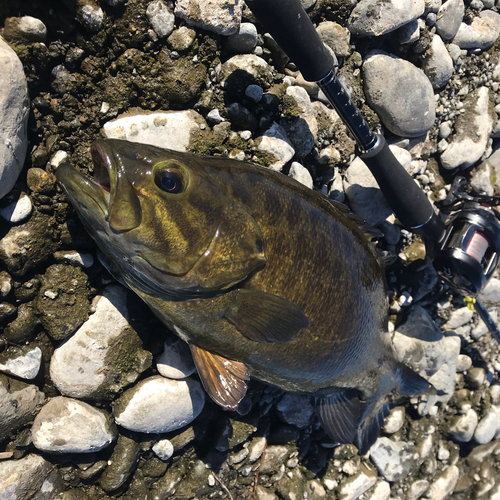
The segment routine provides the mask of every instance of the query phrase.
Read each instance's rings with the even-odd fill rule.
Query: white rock
[[[35,419],[31,431],[33,442],[36,448],[42,451],[57,453],[88,453],[98,451],[110,445],[117,438],[117,429],[110,416],[107,412],[95,408],[86,403],[73,399],[60,396],[49,401],[41,410]]]
[[[405,412],[405,407],[401,406],[393,408],[385,420],[382,428],[385,433],[389,434],[393,434],[400,430],[404,423],[406,413]]]
[[[432,39],[431,45],[424,58],[422,69],[428,77],[434,89],[438,89],[444,86],[448,82],[452,75],[453,71],[453,61],[440,36],[435,34]]]
[[[497,278],[491,278],[490,280],[479,295],[480,299],[484,301],[496,303],[500,303],[500,280]]]
[[[101,8],[92,0],[85,0],[78,3],[77,12],[77,18],[88,30],[93,31],[99,31],[102,27],[104,19],[104,14]]]
[[[491,47],[499,36],[499,27],[494,19],[486,17],[475,17],[470,24],[461,23],[457,33],[453,39],[453,43],[457,45],[462,49],[480,49],[485,50]]]
[[[22,192],[15,196],[11,203],[4,207],[0,208],[0,215],[3,219],[12,224],[17,224],[22,222],[26,220],[31,214],[33,206],[30,197],[26,193]]]
[[[295,153],[294,149],[281,126],[274,122],[273,123],[270,128],[261,136],[255,139],[255,142],[259,150],[272,154],[276,157],[276,161],[269,166],[274,170],[280,170],[287,162],[291,160]]]
[[[377,481],[377,476],[375,471],[370,469],[363,464],[358,473],[350,477],[342,482],[339,489],[339,500],[355,500],[361,496],[366,491],[374,485]]]
[[[29,110],[29,102],[27,84],[22,64],[17,55],[0,36],[0,66],[2,70],[0,74],[0,113],[0,169],[0,198],[4,197],[13,187],[24,164],[27,148],[27,125]]]
[[[393,133],[402,137],[419,137],[427,133],[434,124],[435,116],[435,106],[434,91],[430,82],[424,72],[409,62],[390,54],[380,51],[370,51],[363,64],[365,94],[370,105],[377,113],[386,127]],[[399,95],[398,99],[394,99],[395,95]]]
[[[205,121],[202,116],[193,110],[177,111],[157,112],[133,115],[120,117],[105,124],[103,128],[107,138],[125,139],[131,141],[184,152],[188,150],[192,134],[200,131],[200,125],[206,125]]]
[[[459,442],[469,442],[472,438],[478,424],[478,415],[473,409],[469,409],[465,414],[454,417],[449,428],[449,435],[454,439]]]
[[[293,178],[307,187],[313,190],[313,180],[311,175],[309,171],[304,166],[297,162],[293,162],[290,167],[289,176]]]
[[[377,36],[388,33],[421,16],[424,12],[425,8],[425,4],[424,0],[388,0],[382,4],[374,0],[361,0],[355,7],[351,13],[348,23],[348,28],[353,35],[364,37],[365,36]]]
[[[161,38],[165,37],[171,34],[174,28],[175,22],[175,18],[174,14],[163,0],[153,0],[148,6],[146,10],[146,15],[148,18],[150,23],[157,35]]]
[[[54,253],[54,259],[59,263],[71,264],[80,266],[86,268],[90,268],[94,263],[94,259],[91,253],[82,253],[78,251],[74,250],[69,250],[67,251],[59,251]]]
[[[0,500],[23,500],[31,498],[40,490],[45,479],[51,468],[53,468],[52,464],[38,455],[30,454],[19,460],[10,460],[0,462]]]
[[[388,482],[382,480],[377,483],[373,488],[370,495],[367,498],[367,500],[389,500],[391,490],[390,485]]]
[[[16,28],[23,35],[23,38],[31,43],[36,42],[45,42],[46,37],[47,33],[47,29],[44,23],[40,20],[36,18],[29,16],[23,16],[19,18],[14,18],[17,22]],[[5,35],[8,40],[7,33],[5,34]]]
[[[406,494],[406,500],[415,500],[419,499],[422,495],[429,487],[429,482],[424,479],[420,479],[422,480],[417,480],[412,483]]]
[[[443,500],[448,497],[449,494],[451,494],[460,476],[460,472],[457,466],[453,465],[443,471],[438,477],[431,485],[429,489],[426,494],[426,498],[430,500]]]
[[[442,4],[437,14],[436,29],[437,33],[445,40],[450,40],[454,38],[457,33],[464,16],[465,8],[463,0],[448,0]]]
[[[469,369],[472,365],[472,360],[469,356],[462,354],[461,353],[458,357],[456,369],[459,373],[463,372]]]
[[[175,15],[183,19],[190,25],[198,27],[226,36],[236,33],[240,24],[243,6],[243,0],[177,0],[175,7]]]
[[[187,377],[196,372],[196,368],[193,362],[189,346],[185,342],[179,339],[169,345],[165,342],[163,353],[158,357],[156,361],[158,372],[163,376],[172,379],[182,379]]]
[[[153,452],[163,461],[169,460],[172,456],[174,452],[174,447],[172,443],[167,439],[163,439],[154,444],[152,448]]]
[[[95,312],[79,329],[75,334],[54,351],[50,365],[51,378],[58,389],[63,395],[81,398],[100,398],[103,392],[117,391],[136,380],[140,373],[151,365],[151,354],[140,348],[140,343],[136,341],[136,334],[129,324],[126,304],[127,292],[122,286],[111,285],[102,290],[102,295],[98,298]],[[126,373],[121,366],[122,359],[113,355],[129,343],[134,347],[133,352],[121,354],[131,356],[127,361],[128,368]]]
[[[169,432],[181,428],[193,421],[199,414],[203,408],[205,400],[205,394],[199,382],[188,378],[181,381],[167,379],[160,376],[154,376],[140,382],[135,386],[127,391],[115,402],[114,413],[116,422],[126,428],[135,432],[158,433]]]
[[[377,468],[379,472],[386,480],[391,482],[398,481],[406,477],[409,473],[414,461],[414,453],[413,446],[408,443],[400,441],[395,443],[386,437],[379,437],[370,450],[370,458]]]
[[[235,71],[243,71],[247,72],[257,80],[261,77],[270,77],[271,73],[271,69],[267,62],[262,58],[253,54],[238,54],[227,60],[222,66],[223,82]]]
[[[239,54],[252,52],[256,46],[258,41],[258,34],[257,29],[253,23],[241,23],[238,32],[228,37],[226,41],[226,46],[230,52]]]
[[[448,322],[444,326],[445,329],[453,330],[468,323],[472,318],[473,314],[473,310],[471,310],[467,307],[463,307],[453,311]]]
[[[490,442],[500,431],[500,408],[496,406],[492,406],[491,408],[483,417],[479,422],[475,430],[474,435],[474,439],[477,443],[481,444],[485,444]]]
[[[64,161],[68,158],[68,154],[66,151],[58,150],[52,157],[50,161],[50,164],[54,170]]]
[[[7,360],[3,363],[0,362],[0,371],[25,379],[30,380],[36,377],[40,369],[42,357],[42,353],[39,347],[24,352],[20,352],[18,356],[13,357]]]

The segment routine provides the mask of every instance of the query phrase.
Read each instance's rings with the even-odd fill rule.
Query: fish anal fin
[[[204,388],[211,398],[218,404],[226,409],[235,410],[245,395],[247,390],[247,381],[250,379],[248,370],[244,363],[230,360],[201,348],[190,344],[192,356],[202,383]]]
[[[291,302],[275,295],[255,290],[238,289],[227,294],[229,305],[223,316],[230,323],[247,339],[258,342],[266,342],[285,343],[295,340],[309,328],[309,320],[302,310]]]
[[[330,438],[340,443],[349,444],[354,442],[359,423],[361,411],[360,412],[361,403],[355,389],[349,389],[325,396],[315,397],[314,401],[316,413],[324,429]]]

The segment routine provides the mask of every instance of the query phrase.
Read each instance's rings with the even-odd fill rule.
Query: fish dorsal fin
[[[275,295],[255,290],[237,289],[227,294],[229,305],[223,316],[229,322],[247,339],[258,342],[266,342],[285,343],[296,339],[309,328],[309,320],[299,307],[287,300]]]
[[[377,238],[381,238],[384,236],[382,232],[368,223],[362,218],[354,213],[344,204],[334,200],[328,198],[329,203],[332,205],[345,216],[357,225],[364,233],[368,240],[371,240]]]
[[[319,397],[315,397],[314,401],[316,413],[324,429],[330,438],[337,442],[345,444],[353,443],[355,439],[360,419],[360,408],[361,404],[356,390],[351,389],[338,392],[330,395]]]
[[[235,410],[245,395],[247,390],[247,382],[249,379],[249,373],[247,368],[244,363],[230,360],[201,348],[190,345],[192,356],[204,388],[211,398],[218,404],[226,409]]]

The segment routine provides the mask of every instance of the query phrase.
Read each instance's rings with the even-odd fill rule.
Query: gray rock
[[[383,431],[387,434],[393,434],[400,430],[404,423],[406,414],[405,407],[401,406],[396,406],[398,407],[393,408],[389,414],[384,421],[383,428],[382,426]]]
[[[344,189],[352,210],[358,215],[371,225],[376,227],[388,217],[392,212],[385,197],[379,188],[372,174],[361,158],[357,157],[350,165],[345,173],[344,184]]]
[[[406,24],[399,28],[398,33],[399,39],[401,44],[411,44],[419,40],[420,36],[420,29],[418,21],[416,19]]]
[[[458,373],[460,373],[466,371],[471,368],[472,364],[472,359],[468,356],[464,354],[460,354],[458,357],[456,369]]]
[[[430,500],[443,500],[451,494],[460,476],[460,472],[458,466],[452,465],[444,470],[430,486],[428,491],[426,493],[426,498]]]
[[[429,79],[434,89],[438,89],[444,86],[448,82],[452,75],[453,71],[453,61],[440,36],[435,34],[433,36],[431,44],[424,57],[422,68]]]
[[[172,379],[182,379],[187,377],[196,372],[196,368],[193,362],[189,346],[179,338],[169,345],[165,343],[163,352],[156,360],[157,371],[164,377]]]
[[[39,391],[36,386],[27,384],[5,376],[0,374],[0,439],[4,439],[12,432],[20,428],[28,422],[32,420],[36,411],[38,406],[42,404],[45,398],[44,393]]]
[[[102,28],[104,19],[104,14],[102,10],[97,3],[93,0],[80,0],[77,4],[76,18],[84,27],[90,31],[97,32]]]
[[[300,0],[300,2],[304,9],[306,9],[306,10],[310,8],[316,4],[317,0]]]
[[[281,126],[274,122],[268,130],[261,136],[255,139],[256,144],[258,149],[272,155],[276,158],[276,161],[269,166],[274,170],[280,170],[289,161],[293,158],[295,151],[283,128]]]
[[[39,347],[33,347],[28,344],[19,347],[13,346],[0,354],[0,371],[23,379],[30,380],[36,377],[40,369],[42,358],[42,353]]]
[[[487,302],[491,302],[496,304],[500,303],[500,280],[497,278],[491,278],[490,280],[481,292],[480,299]]]
[[[242,0],[177,0],[175,7],[175,15],[185,20],[187,24],[211,31],[217,34],[226,36],[231,35],[237,32],[241,21],[243,2]]]
[[[398,481],[406,477],[409,473],[414,461],[414,454],[413,445],[400,441],[395,443],[386,437],[379,437],[370,450],[370,458],[380,473],[386,480],[391,482]]]
[[[454,38],[458,31],[464,16],[465,8],[463,0],[447,0],[440,8],[437,15],[436,28],[437,33],[446,41]]]
[[[51,468],[53,468],[52,464],[38,455],[31,454],[19,460],[11,460],[0,462],[0,500],[26,500],[33,497],[40,489]]]
[[[323,21],[318,25],[316,29],[321,39],[326,45],[332,49],[336,56],[343,57],[348,57],[351,51],[350,46],[350,32],[337,23],[330,21]]]
[[[155,0],[148,4],[146,11],[146,15],[152,27],[160,39],[161,38],[168,36],[172,33],[175,23],[175,16],[163,0]]]
[[[314,411],[308,396],[298,394],[286,393],[277,405],[277,411],[283,421],[289,424],[302,429],[309,425]]]
[[[257,81],[264,80],[269,80],[271,77],[271,69],[267,62],[259,56],[252,54],[240,54],[232,57],[225,62],[222,66],[222,79],[226,80],[230,75],[236,71],[246,72]]]
[[[261,101],[263,94],[263,88],[257,85],[251,84],[245,90],[245,95],[251,99],[256,103]]]
[[[406,493],[406,500],[416,500],[420,498],[423,494],[429,487],[429,481],[424,479],[420,479],[413,482],[410,487]]]
[[[236,102],[228,105],[226,109],[231,123],[233,127],[237,130],[250,130],[254,132],[257,129],[258,123],[256,118],[247,108]]]
[[[425,10],[424,14],[433,13],[439,12],[438,11],[442,4],[442,0],[425,0]]]
[[[348,28],[353,35],[364,37],[365,36],[379,36],[390,32],[421,16],[424,12],[425,8],[425,4],[424,0],[389,0],[383,3],[376,0],[361,0],[355,7],[351,13],[348,23]]]
[[[174,447],[171,441],[167,439],[162,439],[155,443],[152,448],[153,452],[157,455],[160,460],[166,461],[170,459],[174,452]]]
[[[6,201],[9,203],[5,206],[0,208],[0,217],[12,224],[18,224],[28,219],[31,214],[33,207],[30,196],[23,192],[17,193],[11,192]]]
[[[28,144],[27,139],[27,124],[29,109],[29,102],[27,84],[22,64],[17,55],[0,36],[0,64],[2,68],[0,75],[0,87],[2,91],[0,95],[0,135],[1,139],[0,144],[0,198],[4,197],[13,187],[23,166]]]
[[[293,162],[290,167],[289,176],[313,190],[313,180],[311,175],[309,171],[304,166],[297,162]]]
[[[225,120],[221,116],[219,110],[215,108],[216,109],[212,109],[207,115],[206,118],[208,123],[212,125],[216,125],[221,123]]]
[[[4,27],[3,36],[6,40],[16,43],[28,43],[45,42],[47,33],[47,28],[41,20],[30,16],[24,16],[22,17],[11,17],[6,19]]]
[[[258,39],[258,33],[254,24],[250,23],[241,23],[238,32],[228,37],[225,42],[227,48],[231,53],[240,54],[251,53],[257,45]]]
[[[441,164],[446,169],[453,169],[458,167],[465,168],[470,166],[480,159],[485,152],[493,127],[494,120],[496,119],[494,111],[489,108],[489,89],[486,87],[480,87],[469,94],[464,101],[464,106],[465,112],[458,117],[455,124],[455,133],[449,141],[450,145],[441,155]]]
[[[444,329],[445,328],[453,330],[462,326],[466,324],[471,320],[474,312],[467,307],[463,307],[453,311],[448,322],[444,325]]]
[[[377,482],[371,491],[366,500],[387,500],[390,498],[391,488],[389,483],[382,480]]]
[[[200,131],[200,126],[206,126],[205,119],[194,110],[158,112],[124,116],[108,122],[104,125],[104,132],[107,138],[125,139],[131,141],[184,152],[188,150],[192,135]]]
[[[118,424],[132,431],[151,433],[158,433],[169,432],[185,426],[192,422],[202,410],[205,402],[205,394],[199,382],[188,378],[181,381],[167,379],[160,376],[154,376],[140,382],[135,386],[127,391],[115,402],[114,411],[115,419]]]
[[[451,421],[449,427],[448,432],[451,438],[459,442],[469,442],[472,438],[478,424],[478,415],[473,409],[469,409],[465,414],[454,417]]]
[[[499,36],[499,26],[495,19],[487,17],[475,17],[470,24],[461,23],[457,33],[453,39],[453,43],[457,45],[462,49],[477,49],[486,50],[491,47]]]
[[[477,443],[482,444],[488,443],[494,439],[500,432],[500,407],[496,406],[492,406],[481,419],[478,424],[474,432],[474,439]]]
[[[122,286],[110,285],[102,291],[102,295],[94,299],[95,311],[74,335],[54,351],[50,365],[50,375],[55,385],[63,395],[80,398],[92,399],[106,397],[117,392],[137,379],[140,374],[151,365],[152,357],[150,353],[142,349],[142,344],[137,334],[129,324],[126,304],[127,292]]]
[[[107,412],[95,408],[86,403],[73,399],[60,396],[49,401],[41,410],[35,419],[31,431],[33,443],[38,450],[54,453],[88,453],[98,451],[110,445],[117,438],[117,429],[111,417]]]
[[[394,134],[404,137],[418,137],[426,133],[434,125],[435,115],[435,104],[433,88],[427,76],[419,69],[407,61],[381,51],[372,51],[367,57],[363,65],[364,76],[365,94],[370,105],[379,115],[385,126]],[[399,99],[394,99],[394,95],[398,95]]]
[[[91,253],[82,253],[76,250],[68,250],[66,251],[59,251],[54,253],[54,258],[57,263],[69,264],[85,268],[90,268],[94,263],[94,259]]]
[[[196,31],[184,26],[179,28],[174,30],[168,38],[167,43],[172,50],[179,51],[181,52],[189,49],[193,43],[196,37]]]
[[[377,483],[377,475],[375,471],[364,464],[361,464],[359,472],[343,481],[338,489],[338,500],[355,500]]]

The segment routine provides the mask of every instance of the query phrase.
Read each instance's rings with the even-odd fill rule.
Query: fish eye
[[[173,194],[177,194],[182,192],[185,188],[185,184],[184,177],[182,171],[174,168],[170,167],[159,170],[155,173],[155,182],[159,189],[165,192]]]

